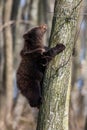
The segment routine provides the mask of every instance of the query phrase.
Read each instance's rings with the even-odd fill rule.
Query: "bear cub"
[[[46,25],[43,25],[36,27],[26,32],[23,36],[24,40],[24,44],[23,48],[20,53],[21,57],[21,62],[18,68],[17,73],[17,85],[22,94],[26,97],[29,102],[30,106],[33,107],[38,107],[39,109],[41,102],[42,104],[42,97],[41,93],[42,89],[42,83],[45,70],[48,64],[52,59],[54,57],[58,54],[62,52],[65,48],[66,47],[62,44],[58,44],[54,47],[53,48],[45,47],[43,44],[43,37],[47,29],[47,27]]]

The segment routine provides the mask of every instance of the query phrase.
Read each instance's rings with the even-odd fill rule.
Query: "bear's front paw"
[[[57,44],[56,47],[60,52],[64,50],[65,49],[65,45],[64,45],[60,43],[61,44]]]

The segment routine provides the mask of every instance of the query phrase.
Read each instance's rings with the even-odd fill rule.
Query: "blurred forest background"
[[[30,28],[39,25],[43,23],[47,24],[48,28],[47,35],[45,35],[45,37],[44,41],[45,45],[48,45],[48,42],[50,34],[51,28],[52,20],[54,9],[54,0],[0,0],[0,130],[34,130],[36,129],[38,113],[38,109],[36,108],[31,108],[26,100],[20,93],[17,88],[16,79],[16,71],[20,62],[20,56],[19,54],[24,42],[22,36],[25,31]],[[70,112],[69,129],[72,130],[87,130],[87,73],[87,50],[86,52],[87,46],[87,1],[85,0],[84,0],[82,10],[80,11],[76,37],[75,38],[76,55],[72,57],[73,62],[72,69],[71,97],[70,106]],[[69,8],[69,5],[65,5],[65,8]]]

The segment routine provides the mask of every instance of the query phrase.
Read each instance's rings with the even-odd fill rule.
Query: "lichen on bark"
[[[50,40],[50,45],[51,47],[56,45],[58,43],[63,43],[66,47],[66,49],[62,53],[57,56],[52,61],[49,65],[47,69],[46,74],[44,79],[43,88],[43,103],[40,109],[39,115],[38,122],[37,130],[68,130],[68,110],[65,105],[69,105],[69,96],[67,99],[67,91],[69,91],[68,94],[70,93],[70,88],[69,90],[70,85],[71,73],[71,63],[72,52],[74,44],[74,40],[75,36],[76,28],[77,23],[79,14],[79,8],[81,4],[81,1],[79,0],[55,0],[54,15],[53,19],[51,35]],[[65,127],[64,122],[66,122],[66,126]],[[67,118],[64,117],[67,116]],[[66,113],[65,111],[66,109]]]

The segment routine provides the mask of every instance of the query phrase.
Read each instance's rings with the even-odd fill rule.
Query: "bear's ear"
[[[23,37],[26,41],[28,39],[28,35],[29,34],[25,33],[24,32]]]

